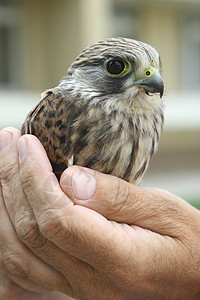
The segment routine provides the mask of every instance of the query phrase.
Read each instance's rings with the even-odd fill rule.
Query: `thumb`
[[[125,203],[126,205],[129,198],[129,185],[124,181],[116,177],[98,172],[91,169],[75,166],[73,166],[65,170],[62,175],[60,181],[60,185],[66,195],[76,204],[81,205],[96,211],[108,219],[115,218],[115,221],[121,220],[125,212]]]
[[[96,211],[108,219],[117,222],[136,225],[145,228],[158,232],[161,234],[170,234],[170,227],[173,233],[175,228],[175,227],[180,228],[180,223],[187,214],[187,209],[189,205],[185,201],[174,195],[166,191],[154,188],[141,187],[133,185],[117,177],[105,174],[90,169],[74,166],[65,170],[61,176],[60,185],[64,192],[75,204],[83,206]]]

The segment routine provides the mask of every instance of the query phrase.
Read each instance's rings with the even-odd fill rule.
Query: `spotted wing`
[[[59,178],[64,169],[73,164],[73,152],[70,139],[71,133],[71,123],[73,118],[69,113],[70,107],[70,103],[67,96],[66,97],[60,92],[55,93],[50,91],[50,92],[45,93],[42,99],[36,106],[28,115],[25,121],[22,126],[22,134],[32,134],[38,137],[45,149],[52,165],[55,174]]]

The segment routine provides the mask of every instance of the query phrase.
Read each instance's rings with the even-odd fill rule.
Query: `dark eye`
[[[112,75],[118,75],[122,73],[124,71],[125,67],[125,62],[124,62],[121,60],[111,60],[107,62],[106,67],[107,72]]]

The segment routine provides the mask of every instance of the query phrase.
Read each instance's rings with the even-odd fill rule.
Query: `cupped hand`
[[[59,183],[53,173],[48,159],[42,146],[36,137],[29,135],[21,137],[19,132],[11,128],[7,128],[0,132],[0,175],[1,185],[0,208],[0,251],[4,265],[8,273],[14,276],[38,287],[62,292],[77,299],[183,299],[200,299],[200,212],[181,199],[165,191],[151,188],[137,187],[115,177],[99,173],[92,170],[76,166],[68,168],[63,174]]]

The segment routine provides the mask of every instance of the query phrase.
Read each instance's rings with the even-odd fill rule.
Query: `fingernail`
[[[27,142],[25,138],[20,138],[18,142],[18,146],[19,158],[19,162],[21,162],[25,159],[27,152]]]
[[[6,131],[1,131],[0,134],[0,153],[2,153],[9,148],[12,142],[12,134]]]
[[[74,197],[80,200],[86,200],[90,199],[94,196],[96,189],[96,181],[95,177],[88,173],[81,170],[78,170],[74,172],[72,178],[72,186],[74,194]]]

